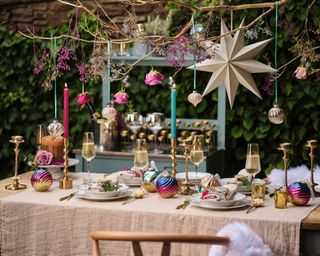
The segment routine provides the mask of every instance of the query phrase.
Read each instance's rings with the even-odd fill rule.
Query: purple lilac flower
[[[90,77],[90,73],[88,69],[88,65],[86,64],[80,64],[82,65],[77,65],[77,68],[80,75],[80,79],[79,80],[84,83],[87,83],[89,81]]]
[[[270,74],[266,77],[265,82],[262,87],[262,92],[263,90],[266,94],[267,95],[272,96],[274,93],[273,80],[273,76]]]
[[[70,65],[69,67],[68,61],[72,60],[76,60],[77,59],[75,53],[69,49],[65,46],[64,46],[60,48],[57,53],[57,64],[56,66],[58,71],[65,70],[63,71],[70,70]]]
[[[36,75],[40,74],[43,70],[44,69],[44,65],[41,61],[37,60],[36,60],[33,72],[34,72],[35,76]]]

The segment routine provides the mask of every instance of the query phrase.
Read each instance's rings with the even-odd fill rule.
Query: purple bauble
[[[51,174],[49,171],[42,169],[37,169],[31,177],[31,184],[33,188],[37,191],[42,192],[47,191],[51,186],[53,182],[53,179]]]
[[[156,189],[160,196],[164,198],[170,198],[174,196],[178,191],[178,183],[176,179],[168,174],[163,174],[157,179],[156,184]]]
[[[309,201],[311,197],[311,193],[310,189],[306,183],[300,182],[295,182],[291,184],[290,184],[288,188],[288,200],[295,205],[306,205]]]

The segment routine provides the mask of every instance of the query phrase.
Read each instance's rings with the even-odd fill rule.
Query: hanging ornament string
[[[106,103],[110,103],[111,100],[112,102],[111,95],[110,81],[111,73],[111,63],[110,59],[111,51],[111,42],[108,42],[107,49],[108,58],[107,61],[107,88],[108,102]]]
[[[276,7],[275,25],[275,71],[276,69],[275,73],[274,88],[275,99],[274,103],[277,104],[278,104],[278,77],[277,79],[278,73],[277,69],[278,63],[278,2],[277,0],[275,5]]]
[[[57,120],[57,86],[56,79],[57,73],[56,60],[57,46],[56,37],[54,37],[54,50],[53,54],[54,64],[55,73],[54,80],[54,119]]]
[[[193,52],[193,58],[194,74],[193,89],[195,92],[196,88],[196,51],[197,49],[194,38],[196,34],[194,22],[194,16],[192,16],[192,36]]]

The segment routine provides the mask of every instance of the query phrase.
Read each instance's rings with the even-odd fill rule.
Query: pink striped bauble
[[[39,169],[35,171],[31,177],[31,184],[34,189],[39,192],[43,192],[48,190],[51,186],[53,182],[53,180],[52,176],[50,172],[44,169]]]
[[[170,198],[174,196],[178,191],[178,183],[176,179],[168,174],[163,174],[157,179],[156,184],[156,189],[160,196],[164,198]]]
[[[311,197],[311,193],[310,189],[306,183],[300,182],[295,182],[291,184],[290,184],[288,188],[288,200],[292,203],[296,205],[306,205],[309,201]]]

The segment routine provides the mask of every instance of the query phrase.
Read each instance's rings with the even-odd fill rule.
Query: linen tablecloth
[[[319,198],[305,207],[298,207],[289,205],[287,209],[278,209],[274,208],[272,199],[266,196],[266,206],[255,210],[249,214],[245,214],[245,209],[237,209],[225,211],[208,210],[191,205],[184,210],[176,210],[176,206],[184,202],[184,197],[178,195],[170,199],[164,199],[155,193],[150,193],[146,198],[136,200],[128,204],[122,205],[123,200],[99,202],[73,198],[69,201],[59,201],[60,197],[77,190],[75,185],[80,184],[85,173],[72,173],[71,176],[74,181],[74,190],[63,190],[58,188],[58,184],[56,181],[48,192],[36,192],[31,187],[19,193],[2,198],[0,202],[1,232],[1,255],[7,256],[32,255],[42,256],[47,255],[61,256],[82,255],[91,255],[92,243],[88,233],[93,230],[126,231],[145,231],[215,234],[227,223],[237,220],[247,223],[266,243],[270,245],[275,255],[299,255],[300,223],[316,205],[320,203]],[[172,255],[207,255],[210,246],[204,245],[174,244],[172,248]],[[101,250],[108,255],[132,255],[131,244],[124,242],[101,242]],[[145,255],[158,255],[160,251],[160,244],[143,244],[142,248],[149,252]],[[95,177],[103,177],[96,173]]]

